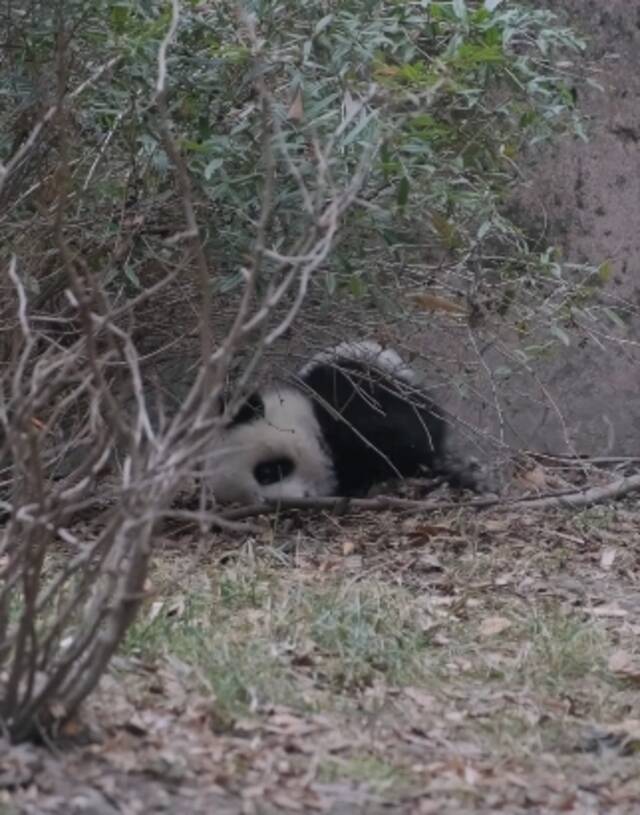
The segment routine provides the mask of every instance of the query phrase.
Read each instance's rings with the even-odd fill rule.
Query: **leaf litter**
[[[544,514],[448,512],[422,519],[391,512],[336,517],[301,515],[287,532],[266,528],[263,539],[240,540],[212,532],[205,557],[183,539],[173,548],[165,541],[152,577],[153,594],[127,645],[76,722],[69,724],[56,749],[2,744],[0,756],[0,811],[28,813],[257,813],[426,813],[635,812],[640,795],[638,706],[640,605],[637,575],[640,514],[624,507]]]

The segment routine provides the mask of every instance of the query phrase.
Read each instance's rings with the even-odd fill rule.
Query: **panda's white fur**
[[[298,376],[303,379],[316,367],[323,364],[329,364],[341,359],[346,359],[355,362],[365,362],[391,374],[410,384],[415,384],[417,379],[415,371],[404,362],[395,350],[382,347],[379,343],[372,341],[360,341],[358,342],[344,342],[334,347],[315,354],[311,360],[299,370]]]
[[[252,423],[227,428],[211,460],[209,483],[216,501],[223,503],[257,503],[267,500],[291,499],[333,494],[336,484],[331,458],[323,448],[319,426],[314,414],[311,398],[296,389],[284,385],[262,394],[265,410],[265,419]],[[298,462],[296,472],[290,478],[268,485],[259,485],[253,474],[257,464],[272,456],[278,456],[284,452]]]
[[[436,471],[440,460],[446,426],[436,408],[416,384],[416,374],[395,351],[370,341],[343,344],[317,354],[298,371],[294,385],[282,385],[256,395],[258,408],[255,414],[246,411],[241,419],[232,418],[222,431],[207,466],[209,485],[217,502],[258,503],[264,501],[335,495],[339,493],[351,495],[362,494],[371,485],[390,477],[416,474],[423,465]],[[266,472],[266,477],[258,478],[263,466],[276,468]],[[277,470],[278,462],[284,462],[284,471]],[[417,394],[415,403],[410,394]]]

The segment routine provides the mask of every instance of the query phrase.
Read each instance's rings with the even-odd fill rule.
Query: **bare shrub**
[[[350,207],[365,176],[371,151],[365,151],[347,183],[335,184],[331,177],[333,143],[315,144],[318,172],[313,189],[296,174],[292,161],[288,165],[307,205],[308,228],[291,247],[267,245],[266,226],[272,216],[274,167],[277,160],[287,164],[287,147],[272,113],[273,97],[258,69],[255,91],[261,109],[264,179],[261,209],[252,250],[242,270],[243,289],[236,312],[222,341],[215,343],[211,327],[211,265],[203,250],[187,167],[178,147],[167,108],[167,58],[179,19],[179,7],[173,2],[171,24],[159,48],[154,100],[158,133],[172,164],[186,226],[167,239],[167,246],[180,252],[175,268],[191,270],[199,298],[200,364],[190,389],[175,415],[167,416],[143,377],[143,360],[133,338],[134,315],[141,302],[152,300],[176,274],[170,271],[134,299],[124,300],[106,282],[109,274],[95,272],[69,240],[66,226],[74,168],[70,133],[71,103],[81,91],[67,91],[67,41],[61,36],[57,96],[12,157],[0,167],[0,188],[37,157],[37,147],[53,122],[57,154],[56,195],[44,215],[55,245],[57,299],[43,303],[28,286],[38,271],[38,260],[27,253],[9,258],[2,312],[0,398],[2,493],[0,506],[5,520],[0,539],[0,723],[14,740],[48,732],[73,714],[96,685],[142,602],[157,524],[170,513],[170,503],[183,478],[196,471],[218,423],[216,407],[230,363],[240,347],[250,349],[242,379],[250,378],[262,352],[289,328],[307,293],[310,278],[328,255],[344,212]],[[258,66],[261,48],[250,19],[242,21]],[[256,282],[266,257],[272,267],[268,286],[259,289]],[[90,531],[77,526],[78,516],[94,518],[100,511],[103,515]],[[203,500],[200,511],[192,514],[205,529],[208,518]],[[347,129],[358,120],[358,105],[343,123]],[[90,81],[97,81],[107,68],[93,72]]]

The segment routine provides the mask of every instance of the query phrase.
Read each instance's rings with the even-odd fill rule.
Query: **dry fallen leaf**
[[[292,121],[299,122],[304,119],[304,110],[302,89],[298,88],[295,93],[287,113],[288,119]]]
[[[610,671],[622,678],[636,681],[640,681],[640,660],[628,652],[622,649],[617,649],[610,657],[608,661],[608,667]]]
[[[640,745],[640,719],[628,718],[616,724],[608,724],[602,728],[601,736],[612,736],[616,737],[621,747],[631,748],[634,753]]]
[[[510,527],[511,521],[507,519],[487,519],[482,524],[482,529],[488,532],[504,532]]]
[[[417,293],[411,296],[412,301],[423,311],[441,312],[467,316],[467,309],[463,306],[442,297],[429,293]]]
[[[164,601],[160,600],[159,601],[155,601],[151,604],[148,615],[148,623],[152,622],[158,617],[162,610],[164,606]]]
[[[479,628],[480,636],[485,637],[494,636],[501,633],[511,626],[511,622],[507,618],[498,616],[491,616],[484,619]]]
[[[400,67],[387,64],[384,64],[377,67],[375,71],[376,75],[381,76],[397,76],[400,72]]]
[[[605,570],[610,569],[613,564],[616,557],[617,551],[616,547],[607,547],[602,550],[600,558],[600,567]]]
[[[271,793],[269,797],[272,803],[276,804],[279,808],[294,811],[302,811],[304,808],[304,804],[297,798],[291,796],[282,790],[278,790]]]
[[[541,490],[547,487],[547,478],[545,470],[539,465],[537,465],[532,468],[518,474],[518,481],[525,487]]]
[[[610,657],[608,661],[608,666],[611,671],[618,672],[625,670],[632,660],[631,654],[625,650],[619,649],[614,652]]]
[[[469,765],[465,765],[463,773],[463,776],[466,783],[472,786],[477,785],[481,777],[479,772],[473,767]]]
[[[444,525],[437,525],[426,523],[419,523],[412,529],[407,531],[407,534],[413,537],[417,537],[428,540],[439,535],[451,535],[453,530],[449,527]]]
[[[436,703],[435,697],[419,688],[413,687],[406,687],[403,691],[406,696],[408,697],[420,707],[424,709],[432,709]]]
[[[621,618],[627,616],[628,612],[625,610],[614,604],[605,604],[587,610],[587,612],[597,617],[608,617]]]
[[[442,801],[428,798],[424,798],[419,801],[417,807],[412,812],[416,815],[439,815],[442,811]]]

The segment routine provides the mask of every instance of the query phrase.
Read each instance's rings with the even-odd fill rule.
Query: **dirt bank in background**
[[[585,84],[579,69],[576,78],[579,106],[588,118],[589,143],[567,138],[539,156],[533,179],[523,196],[535,222],[544,219],[548,226],[548,242],[561,247],[568,259],[597,265],[608,260],[614,271],[607,288],[613,304],[630,303],[635,309],[625,341],[615,342],[605,336],[590,339],[584,346],[566,349],[562,360],[537,372],[559,409],[578,452],[593,454],[640,454],[640,211],[640,4],[625,0],[568,0],[561,6],[571,25],[587,38],[586,61],[596,66],[595,78],[602,92]],[[558,451],[568,446],[558,411],[542,398],[537,406],[526,396],[519,399],[515,393],[509,418],[515,430],[534,448]],[[558,3],[547,3],[556,12]]]

